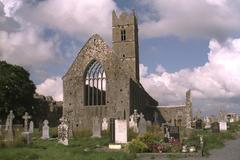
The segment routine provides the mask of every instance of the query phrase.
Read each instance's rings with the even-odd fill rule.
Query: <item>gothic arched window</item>
[[[90,64],[86,69],[85,74],[85,78],[84,83],[85,81],[84,90],[84,103],[86,106],[95,105],[105,105],[106,103],[106,75],[105,71],[103,67],[98,61],[95,60],[90,63]]]

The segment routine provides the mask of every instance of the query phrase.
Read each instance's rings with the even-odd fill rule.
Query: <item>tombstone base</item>
[[[109,144],[109,149],[113,149],[118,150],[122,148],[122,145],[120,144]]]
[[[68,146],[68,139],[64,139],[66,140],[60,140],[57,142],[66,146]]]
[[[32,142],[32,133],[28,132],[22,132],[22,135],[26,143],[27,144],[31,144]]]
[[[101,138],[101,135],[92,135],[91,138]]]

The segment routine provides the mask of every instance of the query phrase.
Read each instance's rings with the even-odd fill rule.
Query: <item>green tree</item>
[[[10,110],[14,110],[15,118],[17,121],[21,120],[21,116],[23,115],[25,111],[32,113],[34,101],[33,95],[34,95],[36,87],[29,77],[30,75],[23,67],[9,64],[4,61],[0,61],[0,117],[4,122]]]

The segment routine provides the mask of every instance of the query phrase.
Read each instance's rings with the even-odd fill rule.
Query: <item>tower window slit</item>
[[[121,29],[121,41],[125,41],[126,39],[126,30],[125,29]]]

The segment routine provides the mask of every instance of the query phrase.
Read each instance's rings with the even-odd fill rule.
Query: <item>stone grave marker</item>
[[[115,120],[115,143],[119,143],[122,144],[127,143],[127,121],[125,120]]]
[[[196,129],[202,129],[202,120],[201,119],[197,119],[196,122],[196,126],[195,124]]]
[[[180,141],[180,136],[179,127],[175,126],[169,126],[169,131],[170,139],[172,137],[176,140]]]
[[[24,119],[24,132],[28,132],[28,119],[31,119],[31,116],[29,116],[28,112],[25,112],[25,115],[21,117]]]
[[[60,119],[61,124],[58,126],[58,143],[65,145],[68,145],[68,127],[66,123],[68,121],[63,117],[61,118]]]
[[[110,143],[115,143],[115,118],[110,118]]]
[[[49,124],[48,120],[44,120],[43,123],[42,131],[42,135],[41,139],[49,139],[50,138],[49,133],[49,129],[48,122]]]
[[[217,122],[215,122],[211,124],[211,128],[213,133],[219,133],[220,132],[219,123]]]
[[[108,125],[107,118],[103,118],[102,127],[102,129],[103,131],[108,129]]]
[[[164,125],[163,127],[164,133],[164,141],[167,143],[169,141],[170,137],[169,126],[168,125]]]
[[[33,121],[30,121],[29,126],[29,132],[32,133],[34,132],[34,125]]]
[[[147,123],[145,119],[143,114],[141,112],[140,114],[139,127],[139,134],[141,134],[141,135],[146,133],[147,131]]]
[[[139,131],[138,124],[138,120],[140,116],[137,112],[137,111],[138,110],[134,109],[133,117],[134,123],[133,128],[133,132],[138,133]]]
[[[32,142],[32,133],[28,132],[22,132],[22,135],[26,143],[27,144],[31,144]]]
[[[128,118],[130,118],[129,124],[129,128],[134,128],[135,124],[134,120],[134,116],[132,115]]]
[[[205,119],[205,127],[203,128],[207,129],[211,128],[211,122],[209,117],[207,116]]]
[[[219,122],[219,130],[222,131],[227,131],[227,122],[223,121],[221,122]]]
[[[13,141],[13,120],[15,117],[15,115],[14,115],[12,110],[10,110],[10,112],[8,116],[7,117],[5,129],[7,131],[6,140],[9,141]]]
[[[147,127],[151,127],[152,126],[152,122],[148,120],[147,121]]]
[[[92,137],[95,138],[101,138],[101,124],[98,117],[94,117],[93,120],[92,133]]]

